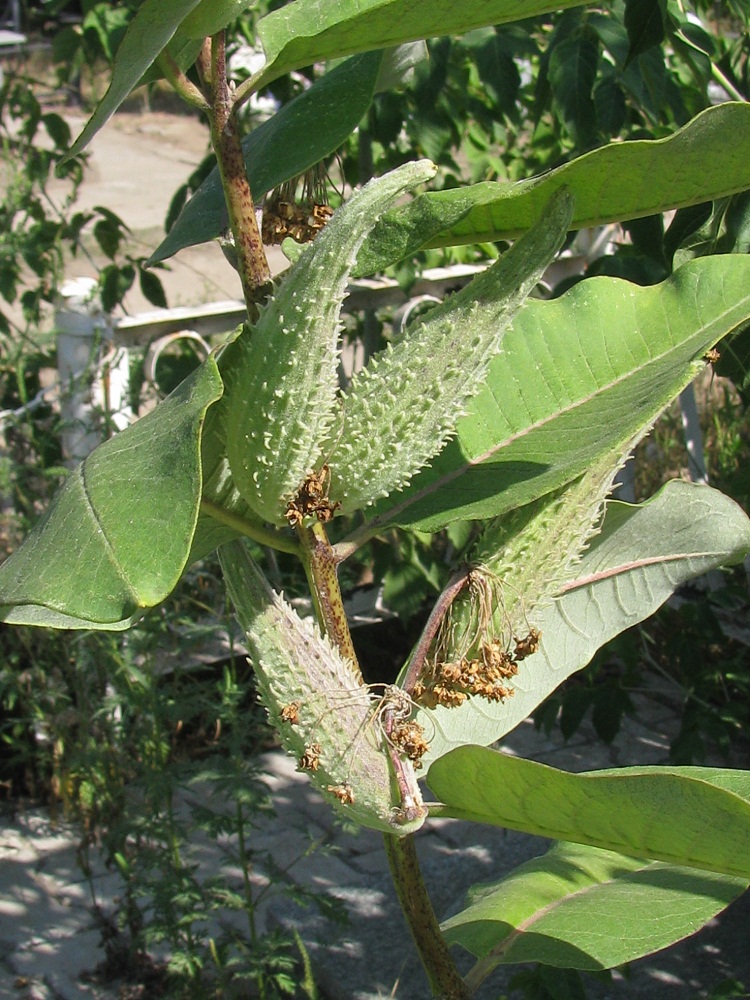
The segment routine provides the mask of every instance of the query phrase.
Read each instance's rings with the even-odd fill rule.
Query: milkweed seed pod
[[[296,758],[299,769],[305,771],[323,796],[351,819],[365,826],[404,836],[419,828],[427,815],[411,763],[423,752],[417,732],[402,732],[406,724],[404,704],[386,696],[376,696],[363,682],[357,666],[342,657],[311,621],[301,619],[281,595],[273,593],[241,541],[222,546],[220,555],[224,576],[248,642],[262,700],[285,748]],[[389,712],[395,717],[395,740],[388,735],[386,718]]]
[[[474,396],[482,389],[491,361],[500,350],[505,331],[563,242],[572,217],[572,197],[564,189],[551,197],[538,222],[491,266],[409,328],[406,337],[372,357],[367,366],[354,377],[342,401],[342,433],[332,437],[328,460],[331,470],[331,495],[341,503],[342,514],[354,512],[406,486],[414,475],[443,449]]]
[[[487,524],[470,552],[471,569],[467,586],[452,605],[438,635],[433,653],[414,692],[415,700],[428,707],[460,705],[472,694],[500,702],[513,695],[514,681],[520,670],[534,669],[533,659],[543,637],[533,623],[535,611],[552,599],[558,588],[568,580],[598,524],[622,456],[619,450],[594,463],[589,471],[572,483]]]
[[[262,307],[258,320],[238,344],[238,353],[227,388],[227,458],[237,488],[251,508],[266,521],[282,525],[288,504],[306,478],[322,463],[322,448],[338,416],[338,362],[341,307],[350,273],[363,240],[384,210],[402,193],[433,176],[437,168],[428,160],[405,165],[366,185],[343,205],[311,244],[307,244],[268,303]]]

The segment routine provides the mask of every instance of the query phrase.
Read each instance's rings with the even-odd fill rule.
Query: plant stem
[[[469,576],[469,567],[463,567],[454,573],[435,604],[412,655],[402,687],[407,693],[411,694],[422,671],[427,654],[432,643],[446,614],[459,593],[466,587]]]
[[[303,559],[318,619],[322,629],[344,658],[348,659],[357,670],[359,681],[363,683],[347,620],[337,576],[337,560],[324,528],[320,522],[316,521],[309,527],[300,525],[297,530],[303,548]]]
[[[398,838],[391,834],[384,834],[385,849],[399,900],[429,981],[433,996],[442,1000],[469,1000],[471,994],[460,976],[444,939],[426,891],[419,864],[413,834]]]
[[[254,206],[246,171],[234,99],[226,75],[225,34],[221,32],[212,38],[210,71],[206,65],[205,54],[200,64],[204,78],[209,80],[211,95],[209,118],[212,143],[216,156],[237,256],[237,266],[249,311],[269,293],[271,285],[271,276],[256,219]]]

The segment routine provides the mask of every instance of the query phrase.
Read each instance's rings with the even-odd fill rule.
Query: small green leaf
[[[368,184],[346,202],[287,272],[273,298],[264,307],[250,335],[237,340],[238,356],[227,379],[227,456],[236,487],[255,512],[271,523],[284,524],[285,507],[321,459],[321,450],[336,417],[339,323],[340,312],[352,264],[363,239],[380,214],[396,197],[433,176],[437,168],[429,161],[411,162]]]
[[[665,35],[665,25],[667,17],[667,0],[625,0],[625,8],[624,23],[627,30],[630,46],[624,69],[639,55],[651,48],[661,45]]]
[[[267,192],[302,173],[335,151],[355,129],[370,106],[387,53],[370,52],[349,59],[332,69],[266,121],[243,138],[242,145],[249,182],[254,200],[259,201]],[[166,259],[184,248],[217,238],[226,226],[226,209],[218,169],[214,168],[185,206],[166,238],[154,252],[148,263]]]
[[[68,628],[124,629],[171,592],[185,568],[197,519],[201,487],[200,436],[206,409],[221,396],[222,387],[215,360],[210,358],[156,409],[94,450],[66,479],[49,509],[20,547],[0,567],[0,616],[5,622]]]
[[[363,246],[353,275],[370,275],[425,248],[511,239],[531,228],[551,193],[565,185],[576,198],[572,230],[646,216],[708,201],[750,188],[750,104],[726,103],[702,112],[671,136],[663,139],[619,142],[598,148],[546,173],[517,183],[489,182],[423,194],[408,205],[387,212]]]
[[[271,720],[288,751],[305,763],[311,779],[325,798],[359,824],[402,836],[421,827],[427,814],[420,797],[407,817],[394,790],[390,761],[379,719],[378,699],[363,682],[357,666],[344,659],[310,620],[301,620],[281,596],[272,592],[241,541],[222,546],[220,557],[225,580],[242,628],[246,631],[260,693]],[[333,789],[351,791],[351,801],[344,801]],[[415,793],[419,796],[416,780],[412,780]],[[411,763],[403,762],[411,772]]]
[[[597,74],[599,51],[596,39],[586,32],[578,32],[554,46],[550,54],[548,71],[549,81],[554,103],[576,146],[585,148],[595,143],[596,135],[593,90]]]
[[[66,161],[83,150],[119,107],[173,36],[183,20],[202,0],[144,0],[132,20],[116,54],[112,79],[107,92],[66,156]]]
[[[609,969],[630,962],[668,946],[695,932],[747,888],[747,879],[652,861],[581,845],[558,843],[545,855],[523,864],[499,882],[471,888],[467,908],[440,925],[448,943],[460,945],[482,960],[466,977],[471,987],[483,980],[496,966],[524,962],[539,962],[548,966],[586,970]]]
[[[514,696],[499,704],[472,697],[457,708],[420,709],[419,721],[432,736],[426,762],[442,756],[455,747],[469,743],[488,745],[513,729],[571,674],[587,665],[598,648],[614,636],[651,615],[682,583],[710,569],[742,560],[750,550],[750,520],[738,505],[716,490],[679,481],[670,482],[652,500],[638,507],[610,501],[603,528],[578,563],[568,566],[568,582],[557,585],[557,597],[539,607],[526,606],[525,621],[541,631],[541,648],[521,663],[518,674],[513,680]],[[515,587],[526,587],[522,570],[519,579],[510,574],[507,601],[513,603]],[[543,554],[552,542],[559,522],[552,519],[546,527],[552,535],[538,544]],[[535,568],[535,546],[529,541],[527,548],[530,576]],[[542,582],[547,566],[541,561]],[[496,614],[502,619],[504,611],[501,607]]]
[[[564,240],[572,213],[572,202],[565,192],[560,192],[545,210],[537,226],[466,287],[435,308],[394,347],[375,356],[353,380],[343,399],[342,433],[330,456],[332,498],[341,503],[342,513],[354,512],[405,486],[414,473],[439,452],[457,424],[471,398],[480,390],[493,356],[499,352],[504,332],[528,294],[532,291]]]
[[[435,530],[455,519],[494,517],[526,504],[578,477],[602,455],[651,424],[660,412],[704,368],[703,352],[750,319],[750,259],[740,254],[693,260],[659,285],[641,288],[620,279],[597,277],[580,282],[561,297],[550,301],[528,300],[504,337],[502,353],[492,361],[484,389],[469,405],[469,414],[458,422],[456,439],[400,494],[378,504],[372,517],[352,538],[368,537],[389,523]]]
[[[750,773],[698,767],[670,768],[630,768],[574,774],[482,747],[464,745],[433,764],[427,777],[431,790],[444,805],[434,813],[504,826],[533,834],[590,845],[636,857],[650,858],[750,880]],[[723,774],[731,775],[734,791],[721,786]]]

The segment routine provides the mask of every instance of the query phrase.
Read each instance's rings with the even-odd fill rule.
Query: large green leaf
[[[750,771],[732,772],[733,786],[730,790],[716,781],[717,771],[709,768],[631,768],[574,774],[483,747],[463,746],[437,761],[430,769],[427,783],[444,806],[431,808],[431,813],[508,827],[530,833],[616,851],[631,856],[658,860],[750,879]]]
[[[350,537],[353,544],[390,524],[410,525],[433,531],[456,519],[493,517],[534,500],[579,476],[600,456],[653,422],[657,415],[702,369],[704,351],[750,318],[750,259],[736,254],[692,261],[658,286],[640,287],[613,277],[585,279],[555,301],[527,301],[504,337],[503,352],[493,360],[485,386],[457,427],[457,437],[402,493],[376,505],[374,515]]]
[[[428,3],[416,3],[412,0],[298,0],[269,14],[259,22],[258,31],[266,57],[266,64],[259,76],[256,86],[261,87],[292,69],[370,49],[382,48],[429,37],[461,33],[483,26],[511,22],[562,9],[582,5],[583,0],[465,0],[461,4],[451,0],[432,0]]]
[[[558,843],[546,854],[523,864],[499,882],[474,887],[469,891],[467,908],[440,926],[449,944],[459,944],[482,960],[467,974],[467,985],[474,989],[497,965],[537,961],[549,966],[587,970],[609,969],[637,959],[668,946],[695,932],[747,888],[747,877],[732,876],[628,856],[582,845]]]
[[[72,158],[85,147],[121,105],[174,35],[183,20],[202,0],[144,0],[130,24],[116,55],[112,78],[108,90],[67,155]]]
[[[243,139],[242,146],[253,198],[257,201],[273,188],[299,175],[337,149],[357,126],[371,103],[386,55],[381,51],[358,55],[336,66]],[[166,238],[154,252],[149,263],[166,259],[184,248],[216,238],[226,226],[226,209],[218,169],[214,168],[184,208]]]
[[[214,358],[207,359],[173,394],[147,415],[94,450],[66,479],[46,514],[23,543],[0,567],[0,617],[8,623],[111,630],[125,629],[147,609],[162,601],[176,585],[186,564],[197,519],[201,490],[200,436],[206,409],[221,396],[222,385]]]
[[[587,153],[551,171],[517,183],[490,182],[423,194],[407,205],[387,212],[364,244],[354,272],[355,276],[373,273],[424,248],[511,239],[526,231],[538,218],[551,193],[564,185],[575,195],[574,229],[646,216],[715,199],[750,188],[750,104],[728,103],[703,111],[673,135],[660,140],[636,140],[610,144]]]
[[[559,588],[560,597],[536,609],[528,609],[528,622],[542,632],[540,649],[522,663],[513,683],[514,695],[501,703],[489,703],[474,696],[457,708],[420,709],[419,720],[432,737],[427,761],[435,759],[466,743],[486,745],[502,737],[521,721],[570,674],[586,666],[598,648],[615,635],[649,616],[684,582],[715,567],[742,560],[750,550],[750,520],[738,505],[716,490],[674,480],[649,502],[638,507],[610,501],[604,527],[576,566],[569,582]],[[529,559],[533,561],[534,546],[529,546]]]

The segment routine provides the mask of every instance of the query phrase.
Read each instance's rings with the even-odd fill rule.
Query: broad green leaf
[[[575,229],[646,216],[708,201],[750,188],[750,104],[728,103],[704,110],[673,135],[663,139],[626,141],[603,146],[541,175],[518,182],[483,182],[472,186],[425,193],[407,205],[388,212],[363,245],[354,273],[356,277],[373,273],[424,248],[513,239],[534,224],[551,193],[565,185],[575,197],[575,210],[571,227]]]
[[[457,3],[453,0],[432,0],[428,3],[416,3],[412,0],[295,0],[297,1],[269,14],[259,22],[258,31],[266,57],[266,64],[259,76],[257,86],[261,87],[292,69],[370,49],[383,48],[424,38],[461,33],[483,26],[510,22],[582,4],[584,0],[473,0]]]
[[[200,436],[206,409],[221,396],[222,386],[215,360],[211,357],[153,411],[94,450],[66,479],[45,515],[22,544],[0,567],[0,616],[4,622],[70,628],[124,629],[171,592],[185,568],[197,519],[201,488]]]
[[[502,737],[532,712],[566,677],[587,665],[598,648],[615,635],[650,616],[682,583],[711,569],[742,560],[750,550],[750,520],[738,505],[715,489],[674,480],[644,505],[633,506],[610,501],[602,531],[593,541],[579,563],[569,569],[569,582],[558,586],[558,598],[537,608],[527,608],[527,622],[541,631],[540,649],[522,662],[513,681],[514,695],[500,704],[473,697],[458,707],[419,710],[419,720],[430,736],[429,762],[466,743],[486,745]],[[533,565],[534,547],[529,544],[528,559]]]
[[[237,358],[226,381],[227,429],[227,456],[236,488],[256,513],[271,523],[283,525],[287,504],[299,490],[305,478],[325,462],[320,453],[337,416],[340,320],[340,313],[352,265],[364,237],[379,216],[399,195],[434,176],[437,167],[427,159],[406,164],[368,183],[335,212],[329,223],[286,273],[272,298],[263,307],[250,335],[236,341]]]
[[[590,845],[636,857],[664,861],[750,880],[750,771],[739,772],[740,794],[715,784],[713,769],[689,768],[626,768],[610,771],[574,774],[483,747],[461,746],[431,766],[427,783],[444,806],[430,808],[432,813],[503,826],[546,837]]]
[[[651,424],[660,412],[703,368],[703,352],[750,318],[750,259],[739,254],[693,260],[657,286],[639,287],[619,279],[595,277],[581,282],[553,301],[528,300],[503,338],[503,351],[491,364],[485,387],[457,426],[457,438],[399,494],[375,506],[375,515],[351,536],[354,543],[391,523],[436,530],[453,520],[494,517],[525,504],[580,476],[602,454]]]
[[[183,20],[202,0],[144,0],[130,24],[116,55],[112,79],[105,95],[68,153],[67,158],[74,156],[83,150],[124,101],[174,35]]]
[[[356,375],[342,401],[342,429],[329,456],[332,498],[340,503],[343,514],[355,511],[400,488],[441,450],[473,396],[480,390],[491,360],[498,352],[508,325],[561,246],[571,219],[572,201],[561,191],[546,209],[538,225],[467,286],[430,311],[422,322],[415,324],[397,344],[375,356],[364,370]]]
[[[458,944],[482,960],[467,975],[467,984],[474,989],[496,966],[524,962],[539,962],[549,966],[586,970],[609,969],[651,954],[692,934],[725,907],[747,887],[747,879],[628,856],[582,845],[558,843],[546,854],[521,865],[499,882],[476,886],[469,891],[467,908],[440,925],[448,944]]]
[[[283,597],[272,592],[242,543],[236,541],[219,550],[225,580],[242,628],[246,631],[260,693],[272,723],[288,751],[295,755],[323,796],[357,823],[401,836],[420,828],[427,814],[409,760],[401,763],[409,774],[413,798],[408,807],[395,790],[388,749],[380,720],[383,703],[364,683],[356,665],[341,656],[310,620],[300,619]],[[348,789],[347,802],[339,794]]]
[[[332,69],[266,121],[243,138],[242,143],[248,177],[254,200],[259,201],[268,191],[301,174],[337,149],[357,126],[367,110],[376,91],[379,74],[384,64],[384,52],[368,52],[349,59]],[[169,233],[150,258],[149,264],[171,257],[181,249],[216,238],[226,226],[226,209],[218,168],[214,169],[185,206]]]

